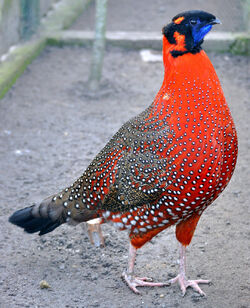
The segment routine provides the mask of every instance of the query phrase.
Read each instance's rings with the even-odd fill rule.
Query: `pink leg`
[[[170,284],[169,282],[165,283],[154,283],[151,278],[145,277],[139,278],[141,277],[135,277],[134,274],[134,265],[136,257],[136,248],[134,247],[130,244],[129,251],[129,255],[128,266],[127,271],[124,271],[122,275],[122,276],[128,285],[131,290],[137,294],[141,294],[140,293],[137,289],[138,286],[147,286],[151,287],[156,286],[165,286]]]
[[[207,296],[206,295],[201,289],[198,284],[200,283],[207,284],[211,282],[208,280],[188,280],[186,277],[186,258],[185,254],[186,248],[185,246],[181,245],[180,250],[180,273],[174,278],[169,281],[172,284],[178,282],[182,291],[184,297],[187,287],[191,287],[201,295],[203,296]]]

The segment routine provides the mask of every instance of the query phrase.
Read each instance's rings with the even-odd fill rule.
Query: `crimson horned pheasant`
[[[165,71],[163,83],[153,103],[142,113],[124,124],[92,162],[80,178],[69,187],[57,194],[46,199],[41,203],[16,211],[8,220],[30,233],[39,232],[39,236],[50,232],[63,223],[68,222],[78,223],[101,217],[103,222],[112,222],[119,230],[129,230],[130,243],[128,268],[123,274],[123,278],[134,292],[139,293],[136,286],[161,286],[178,282],[184,295],[188,286],[204,295],[198,284],[210,282],[206,280],[187,280],[185,273],[185,247],[190,243],[197,224],[202,213],[219,195],[225,188],[229,181],[235,168],[237,156],[237,137],[235,127],[218,78],[208,57],[201,47],[204,37],[219,20],[211,14],[201,11],[188,11],[175,16],[170,24],[163,28],[163,59]],[[164,283],[155,283],[134,275],[134,264],[137,250],[157,234],[172,225],[176,225],[176,236],[181,245],[180,266],[180,273],[173,279]]]

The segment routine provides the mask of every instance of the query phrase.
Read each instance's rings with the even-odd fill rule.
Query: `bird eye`
[[[191,25],[196,25],[197,24],[197,20],[193,19],[191,19],[190,22]]]

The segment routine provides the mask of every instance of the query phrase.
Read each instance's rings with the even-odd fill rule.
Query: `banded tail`
[[[10,217],[8,221],[24,229],[25,232],[32,233],[39,232],[39,235],[43,235],[52,231],[63,223],[65,223],[67,218],[63,206],[59,206],[52,203],[52,198],[47,198],[42,203],[21,209],[15,212]]]
[[[24,208],[17,211],[12,214],[9,218],[9,222],[22,228],[28,233],[34,233],[39,232],[40,236],[52,231],[62,224],[68,222],[72,224],[76,224],[82,222],[90,220],[97,217],[96,211],[91,211],[85,208],[80,207],[76,209],[74,202],[66,202],[63,198],[59,201],[57,197],[53,196],[46,199],[39,204],[35,204],[29,207]],[[64,205],[67,203],[67,207]]]

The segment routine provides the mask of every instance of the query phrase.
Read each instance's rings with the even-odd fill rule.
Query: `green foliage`
[[[45,45],[45,39],[41,39],[34,42],[28,43],[19,48],[11,55],[9,59],[2,63],[0,67],[0,100],[4,96],[9,89],[23,72],[26,68],[29,63],[35,58],[36,58]]]
[[[250,35],[248,36],[246,36],[237,38],[231,47],[231,52],[234,54],[245,55],[250,56]]]

